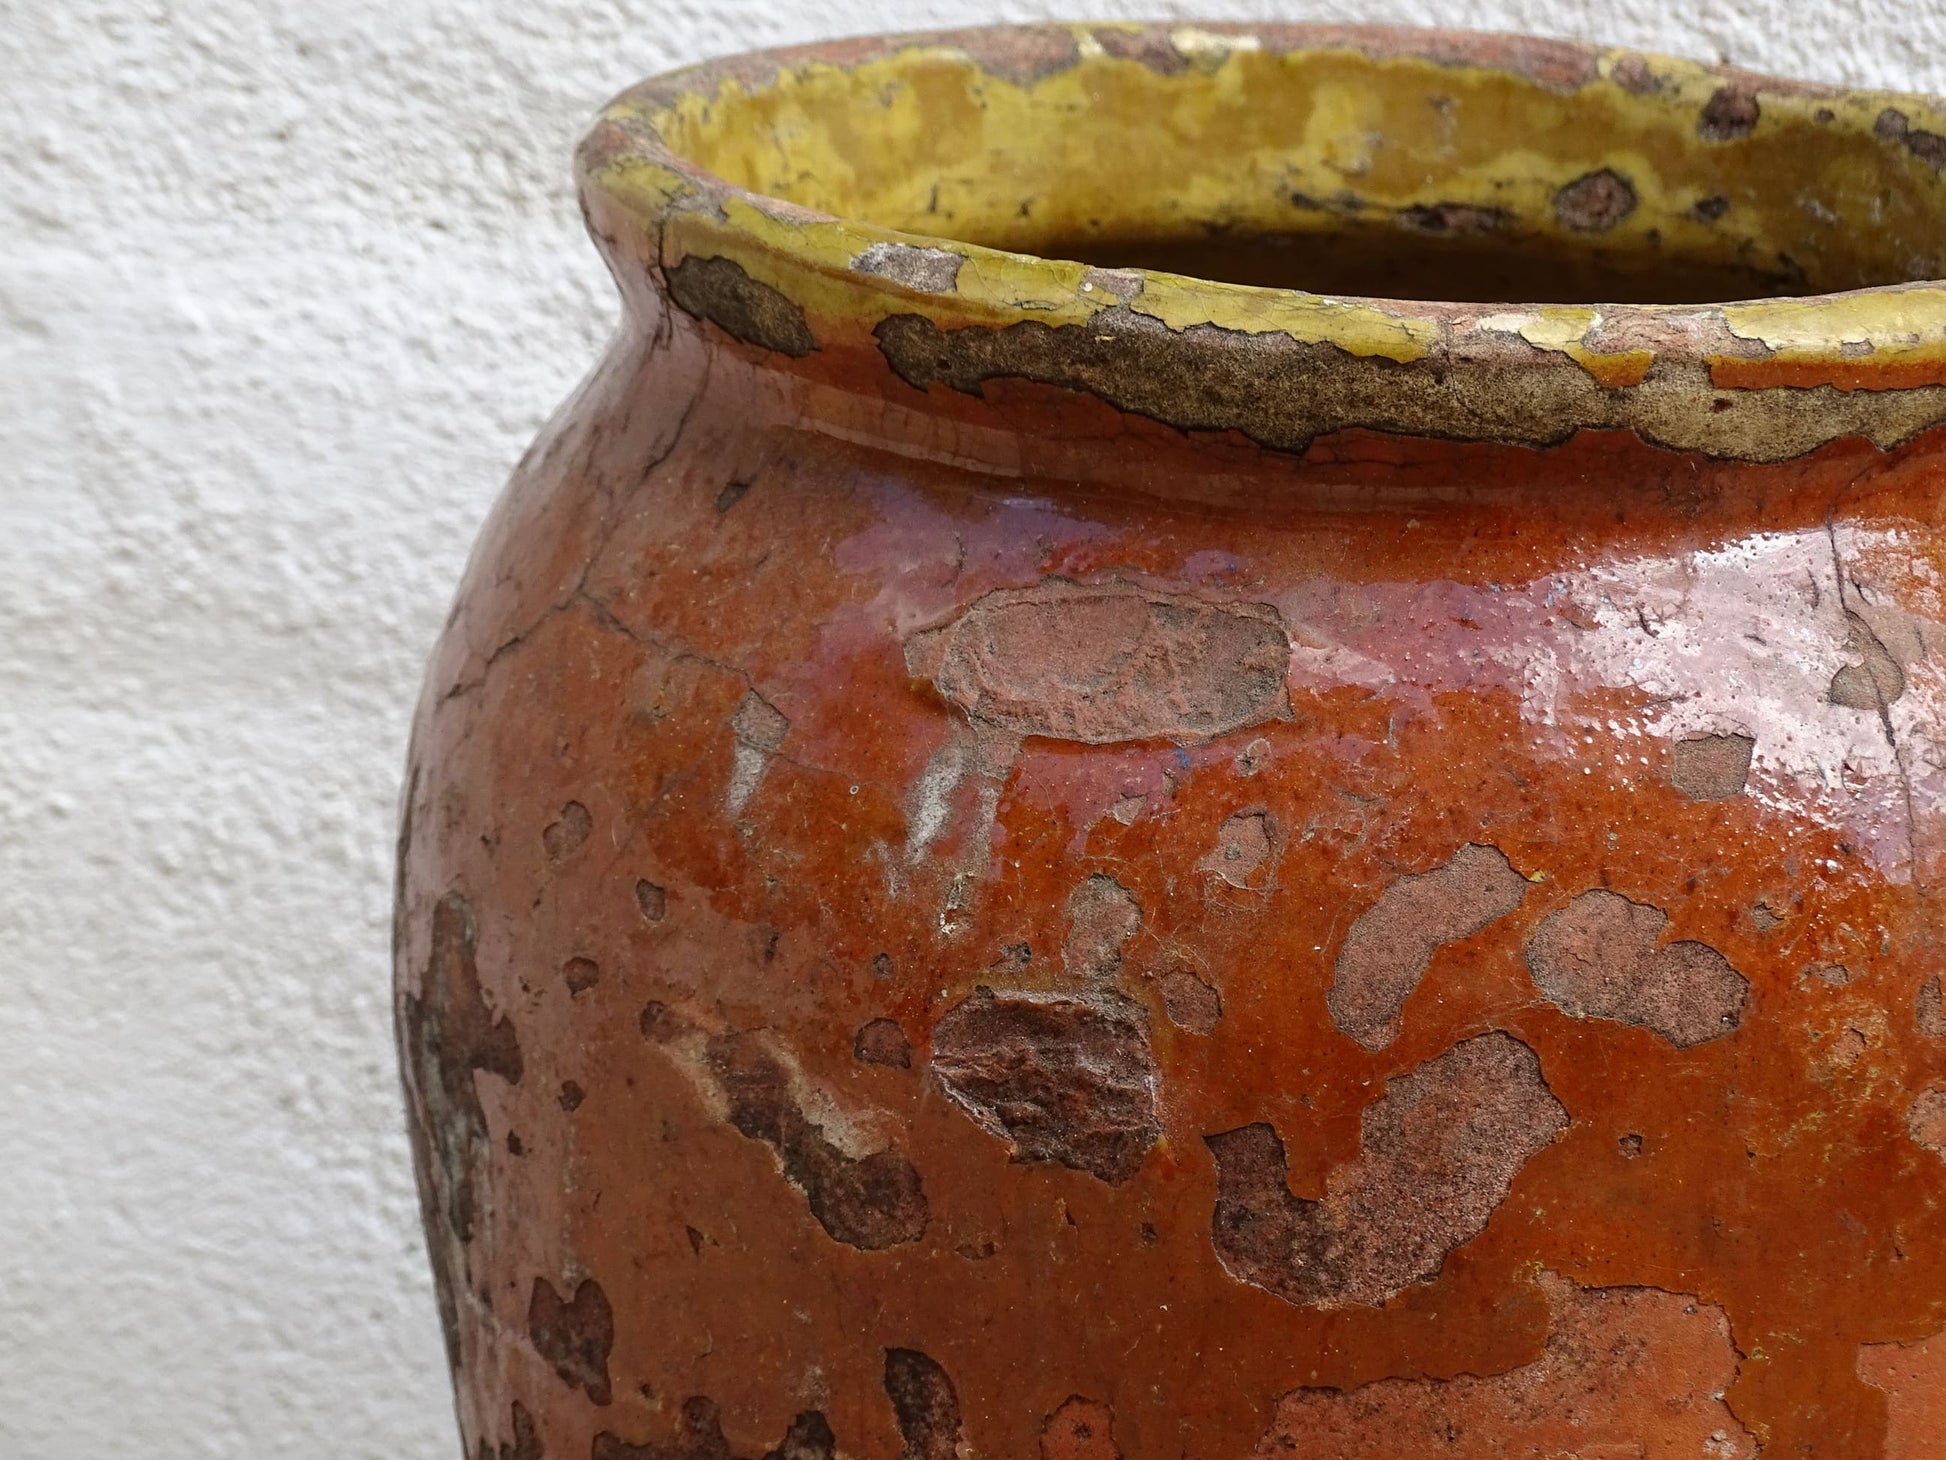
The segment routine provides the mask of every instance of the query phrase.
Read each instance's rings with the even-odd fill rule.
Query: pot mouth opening
[[[671,153],[738,190],[883,229],[1024,255],[1316,294],[1417,301],[1676,304],[1820,294],[1918,282],[1946,275],[1946,138],[1898,98],[1779,81],[1669,60],[1542,42],[1424,32],[1102,27],[994,29],[975,46],[910,44],[889,56],[847,65],[843,56],[752,76],[726,66],[689,73],[654,119]]]
[[[1167,272],[1216,282],[1338,296],[1435,303],[1682,304],[1793,296],[1818,292],[1788,258],[1769,270],[1746,261],[1684,255],[1678,250],[1654,246],[1600,250],[1553,238],[1516,216],[1470,204],[1446,203],[1387,218],[1340,217],[1323,229],[1186,238],[1169,233],[1144,236],[1109,232],[1076,239],[1052,238],[1023,251],[1109,268]],[[1890,267],[1858,287],[1922,281],[1930,273]]]

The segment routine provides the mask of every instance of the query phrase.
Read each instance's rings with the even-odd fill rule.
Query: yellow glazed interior
[[[671,149],[734,185],[837,216],[1001,249],[1112,265],[1141,264],[1314,292],[1464,299],[1667,302],[1851,289],[1938,277],[1946,202],[1910,99],[1736,84],[1703,67],[1663,60],[1647,75],[1609,54],[1588,83],[1564,91],[1511,71],[1331,48],[1276,52],[1179,29],[1173,39],[1188,64],[1163,70],[1109,53],[1091,32],[1076,65],[1025,85],[983,71],[950,48],[919,48],[846,69],[832,64],[778,72],[771,85],[686,94],[656,118]],[[1591,209],[1556,208],[1563,188],[1604,171],[1623,182],[1590,193]],[[1903,141],[1884,135],[1888,108],[1905,117]]]
[[[1523,374],[1520,401],[1501,411],[1483,375],[1477,401],[1419,399],[1394,380],[1372,383],[1373,407],[1318,412],[1281,436],[1215,410],[1175,424],[1231,426],[1280,446],[1344,424],[1535,441],[1578,426],[1621,425],[1673,445],[1772,459],[1853,431],[1888,444],[1946,417],[1946,289],[1936,287],[1946,227],[1946,110],[1929,99],[1810,86],[1636,53],[1510,38],[1376,28],[1091,25],[884,38],[737,58],[646,82],[612,103],[582,150],[584,199],[646,240],[665,272],[688,258],[729,260],[754,288],[773,291],[818,346],[864,338],[887,316],[919,317],[938,330],[1089,327],[1119,308],[1181,334],[1206,326],[1242,338],[1331,347],[1354,359],[1483,371],[1551,359],[1572,375]],[[1721,390],[1749,396],[1727,420]],[[1052,364],[1032,378],[1066,381]]]

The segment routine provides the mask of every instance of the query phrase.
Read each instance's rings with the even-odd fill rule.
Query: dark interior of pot
[[[1686,256],[1672,249],[1634,253],[1577,246],[1496,219],[1489,231],[1464,233],[1353,218],[1340,220],[1329,229],[1188,240],[1114,237],[1057,238],[1029,251],[1109,267],[1136,267],[1229,282],[1333,295],[1463,302],[1690,303],[1799,294],[1816,290],[1786,259],[1773,266]]]
[[[1627,53],[1585,53],[1585,76],[1335,45],[1281,51],[1229,42],[1206,50],[1145,40],[1143,47],[1092,45],[1061,69],[1011,78],[950,47],[915,48],[848,67],[820,63],[682,98],[656,120],[673,150],[740,187],[881,227],[1048,257],[1327,294],[1444,301],[1675,304],[1836,291],[1938,278],[1946,229],[1946,119],[1924,100],[1775,83]]]

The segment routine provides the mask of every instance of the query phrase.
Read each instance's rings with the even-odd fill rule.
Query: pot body
[[[1946,1045],[1933,885],[1942,849],[1941,435],[1886,449],[1849,436],[1778,462],[1736,461],[1597,430],[1538,447],[1348,428],[1295,452],[1173,427],[1047,383],[919,390],[884,367],[846,390],[790,376],[788,358],[670,302],[665,272],[639,271],[623,337],[523,464],[481,541],[431,673],[414,735],[402,847],[397,954],[400,1039],[428,1227],[469,1456],[936,1457],[1924,1454],[1946,1367]]]

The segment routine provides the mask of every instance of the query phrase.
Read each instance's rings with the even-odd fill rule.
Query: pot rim
[[[1946,219],[1946,100],[1820,85],[1576,42],[1398,26],[1090,22],[880,35],[744,53],[656,76],[625,91],[601,112],[577,152],[578,187],[590,225],[629,295],[645,264],[655,291],[761,353],[767,366],[815,376],[861,351],[880,354],[907,386],[980,396],[987,382],[1010,377],[1081,390],[1184,430],[1234,430],[1266,447],[1301,451],[1322,434],[1357,427],[1414,435],[1545,446],[1585,429],[1628,429],[1656,444],[1732,459],[1782,461],[1856,434],[1889,449],[1946,420],[1946,281],[1927,279],[1830,292],[1694,304],[1466,303],[1321,294],[1135,268],[1108,269],[840,216],[730,182],[680,152],[667,135],[717,103],[810,78],[927,62],[973,68],[982,87],[1035,91],[1084,66],[1181,64],[1217,84],[1246,57],[1303,58],[1338,52],[1374,64],[1477,72],[1564,97],[1599,88],[1666,111],[1741,95],[1763,114],[1811,115],[1856,146],[1867,132],[1919,189],[1936,189]]]

